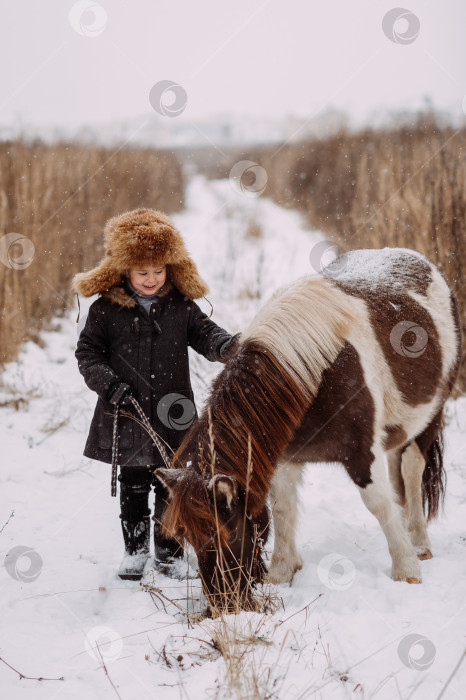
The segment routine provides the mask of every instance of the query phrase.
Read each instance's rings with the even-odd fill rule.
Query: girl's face
[[[166,265],[156,266],[158,267],[150,266],[139,268],[131,268],[129,271],[129,279],[134,289],[139,293],[150,296],[159,290],[164,284],[166,280]]]

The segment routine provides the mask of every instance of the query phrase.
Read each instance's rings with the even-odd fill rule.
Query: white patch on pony
[[[343,345],[348,330],[355,321],[352,309],[354,300],[336,288],[331,281],[319,275],[302,277],[295,281],[292,285],[280,288],[260,310],[242,336],[242,342],[253,338],[268,347],[282,364],[303,387],[311,400],[318,389],[322,373],[335,360]]]
[[[237,496],[237,485],[235,480],[228,476],[220,474],[215,474],[210,480],[208,484],[208,488],[210,491],[215,493],[216,500],[219,500],[219,496],[223,496],[227,506],[230,510],[233,501]]]
[[[358,487],[364,504],[377,519],[386,537],[390,554],[392,559],[391,577],[395,580],[417,579],[418,583],[421,579],[421,569],[416,552],[412,544],[405,525],[402,509],[396,500],[394,492],[386,474],[383,450],[374,444],[371,451],[375,456],[371,469],[372,483],[363,488]]]
[[[407,520],[408,531],[412,543],[416,550],[422,553],[427,549],[431,549],[431,544],[427,532],[427,526],[422,501],[422,477],[425,467],[425,460],[417,444],[413,441],[403,453],[401,463],[401,472],[405,489],[405,513]]]
[[[282,463],[277,466],[271,485],[270,493],[274,526],[274,549],[267,577],[269,581],[276,584],[290,581],[296,571],[302,568],[303,564],[302,558],[297,551],[295,543],[295,534],[298,511],[298,498],[297,491],[301,483],[302,473],[302,465],[291,463]]]
[[[396,385],[390,368],[387,362],[383,351],[378,341],[371,323],[369,307],[363,299],[352,297],[353,312],[356,317],[356,321],[347,334],[347,339],[357,351],[363,372],[365,381],[374,401],[375,416],[374,427],[374,434],[383,436],[385,425],[400,424],[405,425],[401,417],[406,405]]]
[[[450,291],[446,282],[435,266],[431,265],[432,281],[426,292],[426,297],[413,291],[408,292],[415,301],[425,308],[430,315],[435,325],[441,346],[442,364],[442,381],[446,382],[457,357],[458,351],[458,341],[456,332],[454,319],[452,313],[450,299]]]

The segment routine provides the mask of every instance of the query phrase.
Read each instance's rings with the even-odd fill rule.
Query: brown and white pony
[[[456,299],[434,265],[413,250],[388,248],[380,250],[356,250],[343,255],[324,269],[322,274],[303,277],[276,292],[258,313],[213,384],[207,404],[199,419],[193,424],[173,458],[174,469],[157,469],[155,473],[167,487],[171,498],[162,520],[168,533],[191,543],[197,554],[205,591],[209,600],[222,607],[223,596],[232,583],[238,585],[242,603],[248,605],[251,580],[261,580],[262,565],[258,543],[267,537],[268,513],[266,503],[269,495],[273,511],[275,543],[267,579],[277,583],[289,581],[303,563],[295,544],[298,490],[306,462],[339,462],[345,467],[370,512],[377,518],[385,534],[392,561],[392,579],[418,584],[422,578],[419,560],[432,557],[424,510],[426,504],[428,519],[436,515],[443,493],[442,412],[456,377],[461,354],[461,339]],[[385,455],[388,461],[389,479],[386,472]]]

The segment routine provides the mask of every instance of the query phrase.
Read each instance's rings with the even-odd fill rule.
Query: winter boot
[[[149,555],[150,545],[150,509],[148,505],[148,498],[151,486],[152,475],[150,467],[123,466],[118,478],[121,484],[120,492],[121,520],[126,553],[119,570],[119,577],[126,580],[141,580],[145,563]]]
[[[161,520],[166,504],[166,499],[168,495],[167,489],[157,480],[155,484],[155,499],[154,514],[152,517],[154,524],[153,532],[154,536],[154,557],[155,565],[157,570],[168,575],[176,576],[176,563],[183,559],[184,552],[182,546],[175,540],[167,538],[162,534]]]
[[[150,546],[150,516],[144,516],[142,520],[138,521],[133,521],[121,520],[125,549],[125,555],[121,563],[118,574],[119,578],[125,580],[139,580],[142,578],[144,567],[149,556]]]
[[[170,562],[174,559],[183,559],[183,548],[176,540],[165,538],[161,532],[161,527],[156,516],[153,516],[154,524],[154,556],[156,565],[161,564],[166,564]]]

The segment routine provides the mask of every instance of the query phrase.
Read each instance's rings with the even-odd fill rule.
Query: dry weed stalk
[[[12,666],[2,658],[0,656],[0,661],[3,663],[19,675],[19,679],[33,680],[44,681],[63,681],[65,680],[63,676],[58,678],[33,677],[30,677],[25,675]]]
[[[105,674],[108,679],[111,686],[118,698],[121,700],[121,697],[113,681],[110,676],[99,646],[97,642],[96,643],[96,648],[100,658],[102,665],[103,671],[104,669]]]
[[[12,510],[9,517],[0,530],[0,534],[2,533],[5,528],[9,523],[12,517],[14,517],[16,511]]]

